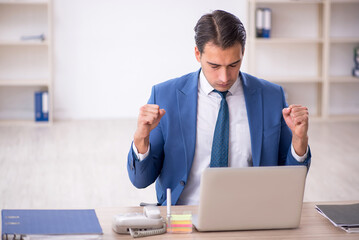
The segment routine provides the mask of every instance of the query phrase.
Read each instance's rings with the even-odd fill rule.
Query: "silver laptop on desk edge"
[[[198,231],[218,231],[241,230],[268,229],[295,228],[299,226],[300,222],[303,199],[307,170],[307,166],[280,166],[278,167],[259,167],[237,168],[209,168],[204,171],[201,178],[200,195],[200,200],[198,214],[193,216],[193,223]]]

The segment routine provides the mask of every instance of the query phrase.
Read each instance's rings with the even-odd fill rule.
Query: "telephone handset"
[[[166,223],[160,214],[159,208],[155,206],[145,206],[143,213],[132,213],[120,214],[115,216],[112,223],[112,227],[114,231],[120,234],[131,234],[133,238],[140,237],[161,234],[166,232]]]

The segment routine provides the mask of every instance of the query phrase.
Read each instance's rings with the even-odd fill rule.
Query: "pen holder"
[[[172,213],[167,219],[167,232],[170,233],[192,233],[192,216],[191,212],[185,212],[181,214]]]

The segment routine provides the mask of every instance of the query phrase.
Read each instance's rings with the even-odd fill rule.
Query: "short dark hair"
[[[216,10],[211,13],[203,15],[198,21],[194,29],[195,33],[195,39],[196,45],[201,54],[203,53],[205,45],[210,42],[224,49],[231,47],[237,43],[240,43],[242,47],[242,51],[244,51],[245,44],[246,38],[246,32],[244,27],[242,23],[239,18],[232,14],[222,10]]]

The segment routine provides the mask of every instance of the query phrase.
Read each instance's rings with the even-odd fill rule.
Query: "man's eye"
[[[214,69],[218,69],[219,67],[220,66],[216,66],[212,65],[211,67]]]
[[[233,68],[234,68],[238,65],[236,64],[232,65],[229,66]]]

